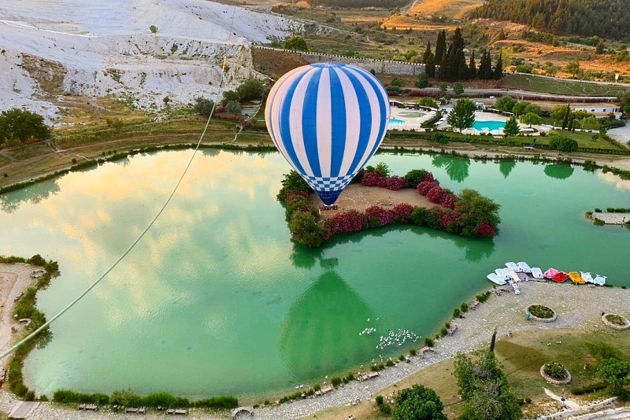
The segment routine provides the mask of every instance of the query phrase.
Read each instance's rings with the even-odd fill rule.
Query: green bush
[[[236,91],[240,101],[258,100],[262,99],[265,91],[264,84],[261,80],[250,78],[241,83],[237,88]]]
[[[455,308],[453,311],[453,318],[456,318],[460,316],[461,312],[459,308]]]
[[[461,313],[462,312],[464,313],[468,311],[468,304],[464,302],[464,304],[463,302],[460,306]]]
[[[406,187],[411,188],[416,188],[419,183],[423,180],[427,172],[426,170],[419,169],[413,170],[412,170],[406,173],[404,177],[406,182]]]
[[[560,136],[555,136],[551,138],[549,142],[551,149],[557,150],[565,152],[573,152],[577,151],[578,147],[577,141],[567,136],[559,135]]]
[[[339,377],[333,377],[331,380],[331,384],[335,387],[337,387],[342,383],[342,379]]]
[[[295,211],[291,216],[289,224],[289,228],[292,234],[292,238],[298,243],[312,248],[316,248],[321,246],[324,240],[323,238],[324,230],[317,218],[312,212],[300,211]]]
[[[434,341],[430,338],[426,337],[424,341],[425,346],[429,347],[433,347],[434,345]]]
[[[410,388],[404,389],[395,397],[395,406],[393,410],[393,420],[446,420],[447,418],[443,412],[444,407],[439,397],[432,389],[419,385],[414,385]]]
[[[596,382],[598,383],[589,384],[578,387],[570,388],[570,392],[575,395],[580,395],[589,394],[606,388],[607,384],[603,382]]]

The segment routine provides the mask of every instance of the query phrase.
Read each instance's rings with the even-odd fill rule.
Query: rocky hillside
[[[249,45],[253,42],[265,42],[270,39],[281,38],[301,29],[300,24],[281,17],[202,0],[40,0],[18,1],[0,0],[0,110],[24,106],[42,113],[52,120],[59,114],[54,98],[59,95],[76,95],[90,97],[116,95],[144,109],[160,108],[168,103],[187,103],[197,96],[220,96],[220,66],[226,58],[227,66],[225,89],[231,89],[245,78],[257,75],[252,66]]]

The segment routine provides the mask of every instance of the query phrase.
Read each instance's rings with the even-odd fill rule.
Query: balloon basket
[[[320,212],[322,212],[338,210],[338,206],[335,204],[331,205],[321,205],[319,208]]]

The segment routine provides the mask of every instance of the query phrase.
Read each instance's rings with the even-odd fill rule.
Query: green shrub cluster
[[[581,386],[572,388],[570,390],[571,393],[575,395],[580,395],[589,394],[606,388],[607,387],[606,383],[602,382],[596,382],[598,383],[594,383]]]
[[[28,318],[32,321],[27,328],[28,333],[34,331],[42,326],[46,321],[45,315],[36,308],[36,297],[37,291],[48,286],[52,277],[57,276],[59,272],[58,262],[48,261],[39,255],[35,255],[27,259],[20,257],[10,256],[6,257],[0,256],[0,262],[7,263],[27,263],[44,268],[45,272],[38,280],[34,287],[29,287],[17,301],[13,310],[14,318],[19,319]],[[32,349],[43,339],[50,336],[49,328],[45,328],[33,338],[21,346],[17,348],[8,367],[8,383],[11,390],[17,396],[26,400],[35,400],[35,393],[24,384],[23,373],[23,364],[25,359]]]
[[[486,302],[489,298],[491,293],[489,292],[491,291],[488,291],[476,296],[477,301],[481,303],[482,303]]]
[[[231,396],[219,396],[193,401],[164,392],[158,392],[149,394],[145,396],[135,394],[131,389],[112,392],[111,396],[102,393],[89,394],[76,392],[69,390],[58,390],[53,395],[53,401],[59,403],[90,403],[100,405],[112,404],[127,407],[150,407],[179,408],[194,407],[218,409],[230,409],[238,406],[238,398]]]

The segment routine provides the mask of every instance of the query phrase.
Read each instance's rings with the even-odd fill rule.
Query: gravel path
[[[569,328],[587,330],[602,326],[600,318],[602,311],[621,314],[630,318],[630,290],[589,286],[576,286],[569,284],[556,284],[541,282],[526,282],[521,284],[522,295],[517,296],[511,293],[505,293],[500,296],[492,295],[488,302],[465,314],[465,318],[455,320],[450,323],[459,327],[453,336],[446,337],[436,343],[436,353],[427,353],[424,358],[413,357],[411,363],[402,363],[382,371],[379,377],[366,382],[353,382],[321,397],[305,399],[277,406],[256,410],[254,419],[274,420],[297,419],[332,407],[350,404],[357,400],[371,399],[375,393],[428,366],[452,357],[459,352],[467,352],[487,344],[495,327],[503,335],[513,332],[531,329]],[[33,414],[32,419],[129,419],[129,415],[102,412],[96,413],[87,413],[43,403]],[[552,323],[540,323],[525,320],[525,309],[532,304],[544,304],[558,312],[558,320]],[[0,391],[0,410],[7,412],[17,400],[7,391]],[[226,417],[193,411],[188,418],[213,420]],[[167,417],[151,413],[143,417],[148,419]]]

